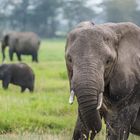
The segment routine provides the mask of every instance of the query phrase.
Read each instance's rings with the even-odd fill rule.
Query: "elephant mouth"
[[[97,108],[95,109],[99,110],[101,108],[103,101],[103,92],[102,92],[98,95]],[[74,90],[71,90],[69,100],[69,104],[71,104],[72,105],[74,101],[75,95],[75,94]]]

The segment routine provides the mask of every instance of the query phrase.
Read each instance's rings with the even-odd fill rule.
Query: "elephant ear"
[[[65,54],[66,66],[69,80],[70,89],[71,91],[71,83],[73,72],[72,67],[69,63],[68,65],[68,60],[67,59],[69,58],[66,57],[67,53],[68,45],[68,37],[67,39],[65,49]]]
[[[140,29],[137,25],[130,23],[118,23],[120,24],[115,24],[115,25],[111,27],[115,32],[118,38],[117,48],[116,48],[118,56],[116,64],[112,78],[110,80],[110,91],[115,100],[120,98],[118,97],[123,97],[127,94],[132,92],[134,90],[134,86],[138,83],[138,80],[140,80]]]

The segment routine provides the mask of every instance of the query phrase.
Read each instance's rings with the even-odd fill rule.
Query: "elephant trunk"
[[[104,85],[103,78],[98,78],[100,77],[95,74],[91,73],[93,74],[86,73],[85,75],[84,73],[84,78],[82,78],[83,76],[81,75],[79,79],[79,80],[74,82],[74,87],[75,95],[76,95],[79,107],[79,111],[81,118],[81,119],[85,125],[89,130],[90,131],[95,132],[93,133],[98,133],[101,129],[102,126],[101,119],[99,112],[99,110],[101,107],[103,99],[103,89]],[[74,79],[78,79],[77,77]],[[92,76],[95,75],[94,77]]]
[[[99,97],[99,96],[96,90],[95,90],[91,88],[92,89],[88,88],[90,89],[83,89],[79,92],[78,93],[76,96],[77,96],[77,100],[79,105],[79,109],[81,116],[81,118],[84,122],[85,123],[89,130],[93,130],[91,131],[97,133],[100,131],[102,125],[101,123],[101,119],[98,109],[97,111],[98,105],[99,104],[101,103],[98,103]]]

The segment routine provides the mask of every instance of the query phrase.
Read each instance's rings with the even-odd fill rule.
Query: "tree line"
[[[112,22],[131,21],[139,25],[140,25],[140,4],[138,0],[103,0],[99,3],[95,5],[96,4],[91,4],[92,0],[0,0],[0,28],[1,34],[10,30],[27,31],[31,31],[35,32],[41,36],[42,37],[58,37],[65,36],[65,33],[75,26],[78,23],[85,20],[92,20],[96,22],[94,23]]]

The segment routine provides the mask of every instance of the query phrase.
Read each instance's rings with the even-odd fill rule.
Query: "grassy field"
[[[65,40],[48,40],[42,42],[41,47],[39,53],[39,63],[37,64],[31,62],[31,57],[27,57],[23,56],[23,61],[30,65],[34,71],[36,76],[35,87],[35,92],[31,94],[28,90],[22,94],[20,92],[20,88],[16,86],[12,85],[9,86],[8,90],[3,90],[1,87],[0,90],[0,140],[60,140],[70,140],[76,119],[77,110],[77,106],[76,102],[71,107],[68,103],[69,93],[69,84],[67,78],[64,57],[64,52]],[[104,131],[102,131],[97,138],[99,140],[105,140]],[[130,140],[139,140],[135,137],[130,137]],[[6,57],[7,63],[9,62],[8,56]],[[14,58],[15,62],[17,62],[16,55]],[[1,61],[1,54],[0,59]]]

